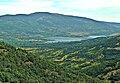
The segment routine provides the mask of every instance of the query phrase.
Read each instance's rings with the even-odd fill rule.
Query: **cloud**
[[[26,13],[29,14],[27,13],[38,12],[50,11],[53,12],[51,11],[57,12],[57,9],[53,7],[52,8],[53,2],[52,1],[38,0],[40,1],[34,0],[17,0],[17,1],[10,3],[9,3],[6,5],[0,5],[0,11],[4,11],[2,10],[6,11],[5,10],[12,14],[25,13]]]
[[[119,2],[120,4],[120,0],[74,0],[70,2],[60,2],[61,6],[61,7],[71,9],[94,9],[106,7],[120,7]]]
[[[53,3],[52,1],[45,1],[43,0],[39,1],[29,0],[21,0],[17,1],[14,5],[28,7],[50,7],[54,4]]]
[[[15,0],[17,1],[13,0],[1,0],[5,2],[6,1],[8,1],[6,5],[5,6],[3,2],[3,5],[1,1],[0,6],[0,10],[5,10],[10,12],[10,10],[12,14],[14,12],[18,13],[16,12],[21,13],[27,13],[31,11],[31,12],[38,11],[53,11],[51,12],[61,11],[59,12],[66,10],[66,11],[79,10],[92,10],[102,8],[115,7],[120,8],[120,4],[119,6],[120,0]]]
[[[120,10],[120,4],[119,6],[120,0],[0,0],[0,15],[7,14],[18,14],[20,13],[27,14],[35,12],[45,12],[60,13],[70,15],[76,15],[80,16],[87,17],[99,20],[115,21],[119,21],[120,23],[120,12],[119,8]],[[113,20],[114,15],[115,17]]]

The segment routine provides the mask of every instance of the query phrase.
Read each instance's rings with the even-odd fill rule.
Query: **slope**
[[[115,34],[120,32],[120,24],[118,23],[113,23],[97,21],[95,20],[83,17],[71,16],[59,14],[54,13],[42,12],[36,12],[38,13],[27,14],[29,15],[24,14],[12,15],[8,15],[0,16],[0,38],[1,38],[5,41],[3,42],[11,43],[24,42],[29,41],[36,42],[43,42],[48,41],[44,38],[46,37],[57,36],[80,36],[97,35],[106,35]]]
[[[45,44],[41,46],[37,49],[27,50],[30,51],[31,51],[41,55],[49,60],[53,60],[57,63],[61,65],[66,66],[73,69],[86,74],[93,77],[97,77],[103,80],[107,80],[120,81],[120,36],[111,36],[109,37],[97,38],[95,39],[82,41],[80,42],[75,42],[63,43]]]
[[[7,44],[3,43],[0,43],[0,82],[6,83],[10,82],[8,83],[92,83],[103,83],[103,81],[101,81],[95,78],[95,79],[92,78],[84,74],[78,72],[74,70],[74,72],[72,69],[68,69],[62,66],[60,66],[56,64],[52,61],[48,61],[44,59],[39,56],[26,52],[26,51],[19,48],[16,48]]]

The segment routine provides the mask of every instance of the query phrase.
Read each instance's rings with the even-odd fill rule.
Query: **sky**
[[[86,17],[101,21],[115,22],[119,22],[120,24],[120,0],[0,0],[0,15],[11,14],[28,14],[36,12],[45,12],[58,13],[62,14],[69,15],[79,16]]]

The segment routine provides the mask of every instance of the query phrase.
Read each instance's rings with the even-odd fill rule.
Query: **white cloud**
[[[0,15],[3,15],[3,14],[19,14],[19,13],[23,13],[23,14],[29,14],[29,13],[33,13],[33,12],[52,12],[52,13],[62,13],[62,14],[67,14],[67,15],[78,15],[78,16],[90,17],[90,18],[97,19],[97,20],[100,20],[103,19],[103,20],[107,20],[107,21],[119,21],[120,22],[119,18],[120,18],[120,10],[114,10],[114,12],[117,12],[113,14],[112,12],[113,12],[113,8],[117,8],[117,9],[120,9],[120,6],[119,3],[120,3],[120,0],[17,0],[12,2],[5,2],[3,3],[3,2],[0,2]],[[116,16],[116,18],[113,19],[112,15]],[[109,10],[107,10],[107,9],[105,10],[105,8],[108,8]],[[108,11],[109,11],[110,14],[108,14]],[[109,10],[112,10],[112,12],[110,11]],[[111,19],[111,20],[110,20]]]
[[[75,10],[91,10],[100,8],[109,7],[119,7],[120,9],[120,4],[119,6],[120,0],[17,0],[16,2],[12,2],[6,5],[0,5],[0,10],[5,10],[10,12],[10,10],[12,14],[14,12],[18,13],[16,12],[21,13],[25,13],[37,11],[49,11],[47,12],[51,11],[54,12],[59,11],[61,12],[63,10],[70,10],[68,11]],[[55,5],[57,6],[55,7],[53,7],[54,4]],[[59,4],[59,6],[58,6],[55,4]]]
[[[42,1],[28,0],[19,0],[16,2],[14,2],[7,5],[0,5],[0,11],[4,11],[2,10],[6,11],[5,10],[12,14],[25,13],[29,14],[27,13],[40,12],[48,12],[46,11],[51,12],[49,11],[53,12],[57,12],[57,9],[53,7],[52,8],[53,2],[51,1],[46,1],[40,0]]]
[[[54,4],[53,3],[52,1],[45,1],[43,0],[39,1],[29,0],[19,0],[19,1],[14,4],[14,5],[19,6],[23,6],[34,7],[38,7],[36,6],[41,7],[50,7]]]
[[[106,7],[120,7],[120,3],[119,5],[120,1],[120,0],[73,0],[75,1],[67,2],[63,2],[59,3],[61,4],[63,8],[74,9],[94,9]]]

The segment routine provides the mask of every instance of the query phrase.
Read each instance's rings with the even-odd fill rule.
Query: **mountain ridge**
[[[34,40],[38,40],[42,41],[39,43],[44,43],[49,39],[44,39],[47,37],[53,37],[57,36],[64,37],[76,37],[96,35],[107,35],[116,34],[120,33],[120,24],[118,23],[113,23],[97,21],[92,19],[81,17],[72,16],[68,15],[57,14],[46,12],[42,12],[37,13],[34,13],[26,15],[27,14],[9,15],[1,16],[0,19],[0,34],[1,32],[0,38],[3,39],[4,42],[9,43],[9,41],[21,42],[20,40],[23,39],[26,41],[29,41],[29,39]],[[18,35],[20,36],[17,36]]]
[[[103,22],[116,24],[120,24],[120,22],[116,22],[112,21],[114,22],[102,21],[98,20],[88,17],[81,16],[73,15],[69,15],[58,13],[45,12],[33,12],[35,13],[23,14],[10,14],[0,15],[0,17],[9,16],[16,16],[20,15],[29,16],[35,14],[43,13],[50,14],[55,14],[53,15],[57,14],[55,15],[61,15],[71,17],[82,18],[91,20],[99,22]]]

